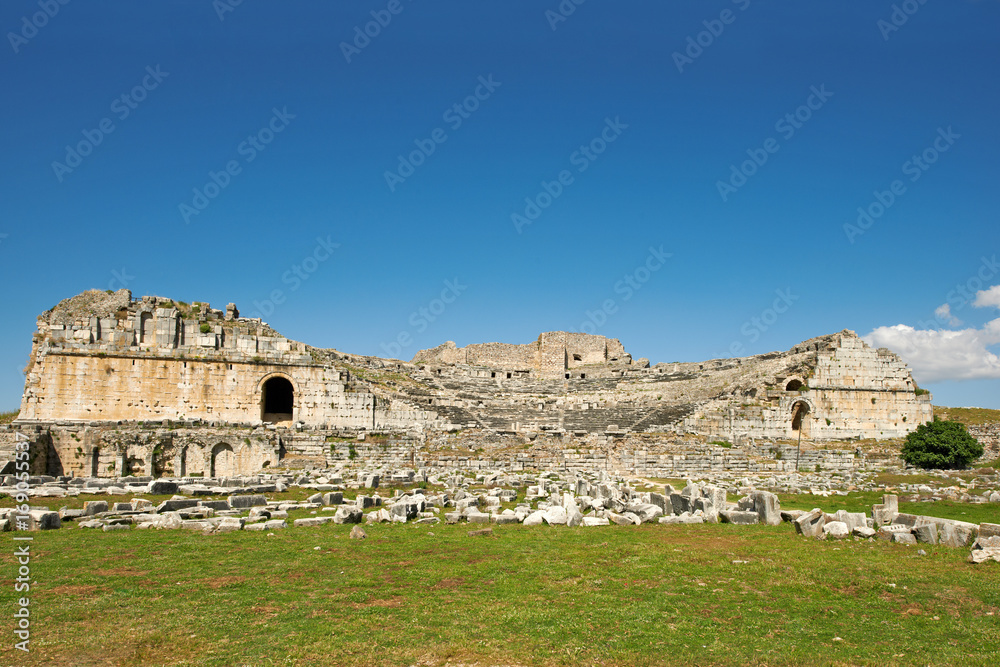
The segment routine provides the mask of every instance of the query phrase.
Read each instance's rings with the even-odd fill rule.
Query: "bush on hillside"
[[[983,455],[983,447],[969,432],[961,422],[934,419],[935,421],[922,424],[907,436],[900,456],[907,464],[926,469],[954,469],[965,468],[973,461]]]

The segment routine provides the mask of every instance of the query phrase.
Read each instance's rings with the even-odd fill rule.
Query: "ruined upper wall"
[[[230,303],[225,311],[212,309],[207,303],[188,303],[152,296],[132,300],[130,291],[125,289],[112,293],[90,290],[65,300],[39,316],[32,357],[39,351],[60,351],[87,354],[143,354],[155,356],[187,356],[236,360],[255,359],[283,363],[311,363],[305,344],[285,338],[258,319],[241,318],[235,305]]]
[[[564,378],[567,370],[591,366],[620,368],[632,364],[632,357],[627,353],[619,340],[597,335],[568,332],[544,332],[534,343],[524,344],[493,343],[471,344],[459,349],[450,341],[435,348],[419,351],[414,357],[412,363],[423,364],[458,364],[483,367],[506,371],[527,372],[536,377],[555,379]]]

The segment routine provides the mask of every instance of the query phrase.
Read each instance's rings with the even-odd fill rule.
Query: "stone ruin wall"
[[[67,474],[108,474],[126,469],[151,474],[181,470],[189,474],[211,474],[214,469],[243,474],[297,459],[325,462],[334,450],[307,434],[320,429],[334,444],[364,431],[384,431],[418,438],[406,456],[427,463],[463,460],[434,444],[441,432],[458,429],[490,457],[464,459],[529,467],[611,464],[656,477],[704,468],[754,466],[770,455],[755,451],[754,439],[795,439],[792,418],[796,405],[809,405],[801,433],[807,440],[900,437],[933,416],[929,396],[915,396],[909,371],[895,354],[870,348],[849,331],[806,341],[789,351],[746,358],[663,364],[634,363],[616,338],[550,331],[528,346],[493,343],[456,348],[452,342],[417,354],[416,365],[318,350],[280,336],[261,321],[242,319],[232,303],[224,312],[148,296],[134,302],[126,290],[109,295],[93,292],[69,299],[39,318],[18,423],[34,429],[39,467]],[[262,387],[275,376],[287,379],[295,389],[292,419],[279,428],[263,425]],[[626,449],[588,447],[591,437],[637,438],[644,430],[653,440],[628,440]],[[495,445],[491,437],[540,437],[547,446]],[[382,461],[382,450],[359,441],[353,445],[356,454]],[[149,430],[165,420],[184,422],[169,426],[170,436],[150,439]],[[827,470],[848,465],[839,454],[825,454],[819,463]],[[738,448],[705,447],[710,440],[728,440]],[[587,376],[562,383],[569,366]],[[405,462],[398,452],[385,457],[386,466]],[[685,433],[700,436],[695,444],[682,440]],[[803,382],[801,391],[786,388],[791,381]],[[769,465],[789,466],[774,455]]]
[[[992,461],[1000,458],[1000,424],[992,423],[988,424],[972,425],[968,427],[969,432],[982,444],[984,448],[983,461]]]
[[[588,367],[624,366],[632,363],[632,359],[618,339],[611,339],[601,336],[568,332],[546,332],[541,334],[536,342],[527,344],[489,343],[472,344],[458,349],[453,342],[427,350],[422,350],[415,355],[413,363],[477,366],[504,372],[521,373],[527,372],[533,377],[552,379],[564,379],[567,370]],[[602,371],[598,368],[594,368],[595,374]]]
[[[148,297],[132,302],[127,289],[111,295],[85,293],[97,314],[83,317],[55,309],[40,317],[29,362],[18,421],[48,422],[69,421],[112,421],[201,420],[240,424],[261,424],[263,388],[268,380],[279,376],[291,382],[295,398],[291,421],[358,429],[406,428],[416,423],[434,423],[437,415],[415,408],[407,402],[371,393],[367,386],[349,383],[346,373],[314,357],[315,352],[302,343],[283,338],[260,321],[241,319],[232,303],[224,314],[200,303],[197,316],[188,311],[186,320],[172,301]],[[111,317],[105,311],[110,307],[116,309]]]
[[[777,374],[778,386],[755,386],[752,391],[708,402],[684,422],[688,431],[707,435],[724,434],[735,441],[751,438],[796,438],[800,434],[791,427],[797,404],[805,405],[809,409],[803,418],[802,437],[809,439],[890,438],[904,437],[918,425],[934,418],[930,394],[916,396],[910,371],[898,356],[884,349],[874,350],[854,335],[843,332],[830,337],[828,342],[815,343],[813,350],[793,348],[792,353],[801,357],[798,361],[798,374]],[[800,383],[803,388],[788,390]]]
[[[387,399],[371,393],[351,391],[337,370],[323,366],[289,365],[123,355],[92,356],[81,354],[49,353],[34,367],[31,391],[25,393],[19,418],[23,421],[143,421],[196,419],[242,424],[259,423],[262,417],[262,389],[267,380],[280,376],[290,381],[296,393],[292,420],[354,428],[402,428],[428,418],[426,414],[404,403]]]
[[[341,467],[361,469],[448,468],[519,471],[556,469],[583,472],[603,471],[654,478],[677,478],[707,472],[793,472],[795,465],[795,447],[770,445],[727,448],[709,445],[697,439],[665,436],[541,436],[527,443],[523,437],[485,433],[440,434],[427,438],[385,433],[352,434],[338,429],[291,430],[268,428],[193,426],[169,427],[147,425],[83,424],[50,427],[0,426],[0,450],[20,432],[32,442],[31,475],[91,477],[149,476],[154,478],[196,476],[217,478],[258,473],[262,469],[315,469]],[[800,466],[811,471],[818,465],[826,471],[848,471],[868,467],[869,461],[855,455],[853,450],[803,450]]]

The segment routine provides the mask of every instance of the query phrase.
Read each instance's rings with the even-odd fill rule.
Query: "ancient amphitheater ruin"
[[[150,296],[134,300],[128,290],[111,293],[89,291],[65,300],[38,318],[19,417],[0,431],[0,459],[10,457],[18,433],[30,440],[33,474],[89,476],[221,476],[251,473],[280,466],[323,467],[357,458],[372,466],[458,465],[473,468],[500,465],[514,470],[544,467],[604,469],[665,476],[700,470],[789,470],[789,449],[801,439],[810,444],[802,461],[832,469],[852,467],[856,455],[851,447],[821,448],[822,443],[901,437],[932,417],[931,396],[916,387],[907,366],[892,351],[871,349],[850,330],[806,340],[786,352],[692,363],[656,363],[633,358],[616,338],[551,331],[524,345],[489,343],[458,347],[450,342],[418,353],[411,362],[353,355],[289,340],[258,319],[241,318],[233,303],[223,310]]]

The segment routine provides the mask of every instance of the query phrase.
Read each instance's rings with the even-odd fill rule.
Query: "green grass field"
[[[927,556],[917,556],[917,548],[879,542],[819,541],[797,537],[791,526],[690,525],[582,528],[502,526],[486,537],[469,537],[470,525],[395,525],[367,526],[368,540],[348,540],[349,526],[291,528],[267,534],[241,532],[211,536],[182,531],[95,532],[72,527],[32,534],[31,654],[15,651],[10,633],[0,652],[3,665],[443,665],[447,662],[488,665],[737,665],[750,664],[995,665],[1000,663],[1000,566],[967,564],[968,550],[925,546]],[[4,533],[0,550],[0,567],[9,583],[16,572],[11,534]],[[16,593],[6,584],[0,594],[0,606],[13,612]]]

